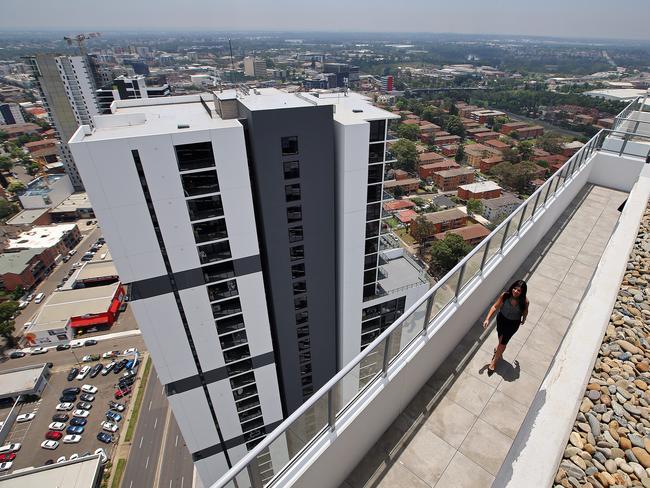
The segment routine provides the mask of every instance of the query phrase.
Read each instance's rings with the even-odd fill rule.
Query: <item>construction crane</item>
[[[67,36],[63,38],[70,46],[74,43],[76,43],[82,56],[86,55],[84,43],[87,39],[98,37],[101,35],[99,32],[93,32],[89,33],[79,34],[72,37],[67,37]]]

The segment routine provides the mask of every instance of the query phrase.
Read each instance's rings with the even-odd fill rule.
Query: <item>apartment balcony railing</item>
[[[309,463],[310,449],[322,439],[344,427],[345,414],[357,407],[357,402],[368,401],[364,393],[384,378],[390,378],[398,358],[409,353],[417,340],[430,340],[435,336],[437,323],[452,312],[455,304],[472,292],[474,282],[489,274],[500,261],[514,248],[520,237],[535,227],[536,220],[552,207],[562,192],[570,186],[589,163],[595,153],[600,151],[636,157],[647,157],[647,150],[650,146],[650,137],[615,129],[603,129],[565,163],[560,169],[529,197],[526,201],[400,317],[308,400],[226,473],[212,488],[280,486],[276,481],[291,470]],[[276,475],[263,483],[258,460],[263,458],[267,450],[282,449],[287,450],[287,437],[294,441],[283,466],[274,466]],[[639,147],[630,144],[634,141],[644,141],[646,154],[640,152]],[[634,107],[643,110],[646,105],[637,103]],[[325,444],[317,455],[322,455]],[[412,338],[405,342],[404,337]]]

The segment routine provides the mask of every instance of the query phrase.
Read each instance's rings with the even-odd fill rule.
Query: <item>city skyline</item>
[[[436,33],[558,37],[587,39],[592,38],[650,40],[642,12],[650,12],[648,5],[640,0],[633,0],[617,6],[616,19],[608,14],[610,4],[602,0],[567,5],[556,0],[552,0],[541,5],[523,5],[513,0],[503,0],[488,4],[472,0],[463,4],[462,8],[455,5],[439,5],[423,2],[414,2],[410,11],[400,11],[399,16],[393,15],[387,2],[372,3],[365,1],[345,5],[345,11],[336,7],[306,12],[303,6],[293,0],[285,0],[268,4],[253,0],[239,2],[224,7],[205,0],[196,0],[185,10],[179,11],[174,3],[168,0],[162,0],[154,5],[146,2],[128,5],[129,16],[99,18],[84,11],[84,4],[76,0],[67,2],[68,8],[62,9],[42,0],[38,0],[27,9],[17,0],[6,0],[0,30],[48,30],[57,24],[57,30],[135,30],[144,31],[161,30],[194,32],[199,31],[269,31],[389,33]],[[75,12],[74,20],[68,16],[71,7]]]

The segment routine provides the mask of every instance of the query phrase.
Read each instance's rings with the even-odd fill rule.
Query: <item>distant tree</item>
[[[12,169],[13,165],[12,159],[6,156],[0,156],[0,170],[4,171],[8,171]]]
[[[39,171],[40,170],[40,166],[36,163],[32,161],[30,161],[26,166],[27,172],[32,176],[36,175]]]
[[[3,219],[17,212],[17,209],[15,204],[8,201],[6,199],[0,198],[0,219]]]
[[[532,157],[533,153],[533,141],[524,140],[519,142],[517,146],[517,149],[521,158],[521,160],[526,161]]]
[[[427,203],[428,202],[424,199],[420,197],[414,197],[410,199],[417,207],[424,207]]]
[[[12,299],[14,300],[18,300],[22,297],[25,292],[22,286],[17,286],[11,294]]]
[[[399,98],[396,102],[395,105],[398,110],[407,110],[408,106],[408,104],[407,100],[403,98]]]
[[[454,158],[457,163],[462,163],[465,157],[465,155],[464,146],[460,145],[459,146]]]
[[[400,199],[404,196],[405,192],[403,188],[401,186],[397,186],[393,188],[392,191],[394,198],[399,199]]]
[[[25,184],[19,181],[14,181],[8,185],[7,190],[8,192],[13,193],[18,193],[25,190],[26,188]]]
[[[516,131],[511,131],[508,135],[512,138],[518,140],[520,137],[519,133],[515,130]]]
[[[398,135],[401,138],[407,139],[413,141],[418,140],[420,133],[419,126],[412,124],[400,124],[397,129]]]
[[[518,151],[512,148],[508,147],[509,148],[504,148],[502,151],[502,156],[505,162],[506,161],[512,163],[517,163],[521,161],[521,157]]]
[[[419,157],[415,143],[407,139],[399,139],[398,141],[391,145],[390,149],[395,155],[397,162],[394,163],[395,169],[401,169],[409,172],[413,172],[416,170],[416,166],[419,160]]]
[[[452,102],[449,106],[449,111],[448,109],[449,115],[454,115],[455,117],[459,113],[457,108],[455,104],[453,103]]]
[[[411,235],[419,245],[419,251],[418,249],[421,258],[424,253],[425,243],[435,232],[435,225],[422,215],[420,215],[411,223],[410,230]]]
[[[447,118],[446,124],[444,129],[451,134],[459,136],[464,139],[465,135],[465,129],[461,120],[460,117],[454,115]]]
[[[453,268],[471,249],[471,246],[465,242],[461,236],[453,233],[448,233],[443,240],[437,240],[433,242],[430,248],[431,258],[431,264],[443,275]]]
[[[468,199],[466,206],[468,214],[471,215],[482,214],[483,210],[483,205],[481,201],[477,199],[470,199],[469,201]]]
[[[4,141],[8,140],[8,135],[5,131],[1,131],[0,129],[0,142],[4,142]]]
[[[562,151],[561,142],[561,138],[555,134],[547,132],[539,136],[536,140],[537,146],[546,151],[552,154],[560,154]]]
[[[12,345],[14,341],[13,334],[15,330],[15,322],[12,318],[18,309],[18,303],[15,301],[7,301],[0,304],[0,335],[4,337]]]
[[[503,184],[520,192],[525,191],[532,180],[535,176],[538,169],[536,164],[531,162],[525,162],[514,164],[506,161],[498,164],[491,169],[491,173],[498,177],[501,180]]]

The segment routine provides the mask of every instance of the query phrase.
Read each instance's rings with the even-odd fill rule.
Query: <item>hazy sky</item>
[[[84,31],[99,30],[248,30],[412,32],[436,32],[509,34],[612,38],[650,39],[650,0],[391,0],[334,0],[315,2],[291,0],[113,0],[106,2],[94,0],[0,0],[0,30],[24,29]]]

